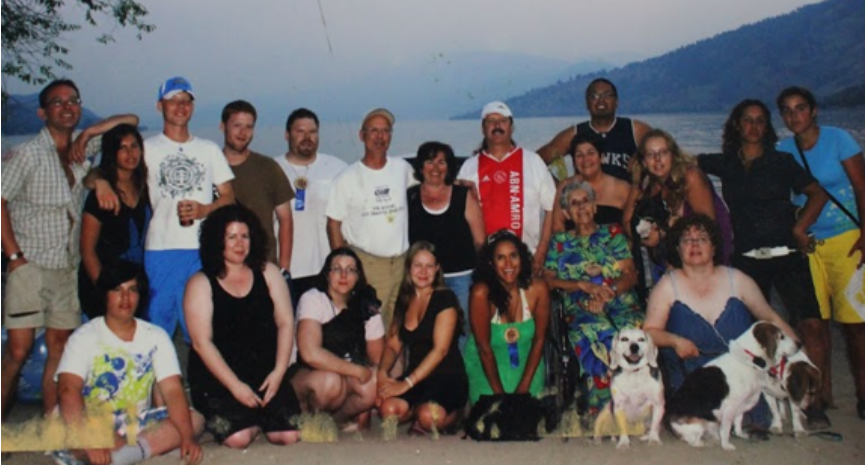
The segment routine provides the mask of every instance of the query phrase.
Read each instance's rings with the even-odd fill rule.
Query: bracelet
[[[404,380],[410,387],[410,389],[414,388],[415,385],[411,378],[411,374],[410,376],[407,376]]]

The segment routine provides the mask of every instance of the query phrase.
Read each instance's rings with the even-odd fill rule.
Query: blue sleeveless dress
[[[675,391],[682,383],[686,375],[720,355],[728,352],[728,342],[742,334],[754,323],[754,319],[746,306],[735,294],[732,269],[727,268],[731,295],[727,301],[724,309],[714,324],[712,324],[685,304],[679,300],[677,285],[673,272],[667,272],[673,286],[675,301],[670,310],[666,328],[668,332],[688,339],[695,343],[700,352],[700,356],[690,359],[680,359],[673,348],[662,348],[660,353],[665,363],[668,385]]]
[[[743,301],[736,297],[733,279],[733,268],[726,268],[729,279],[730,295],[722,312],[714,324],[710,324],[706,319],[679,300],[676,282],[672,271],[667,272],[673,286],[675,301],[670,310],[666,328],[668,332],[691,340],[699,348],[700,356],[689,359],[681,359],[672,348],[663,348],[658,352],[663,361],[666,387],[668,396],[672,395],[682,384],[685,377],[694,370],[701,367],[713,359],[728,352],[728,343],[745,332],[755,321],[750,311]],[[768,428],[770,421],[769,407],[762,397],[754,408],[746,416],[745,424],[751,424],[759,428]]]

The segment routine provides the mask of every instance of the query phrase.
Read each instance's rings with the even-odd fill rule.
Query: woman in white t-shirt
[[[298,363],[292,366],[291,381],[304,411],[330,412],[345,431],[368,425],[370,409],[375,405],[377,389],[374,363],[378,362],[384,346],[384,328],[375,291],[367,282],[361,261],[351,249],[342,247],[332,250],[318,276],[316,287],[303,294],[298,305],[297,328]]]

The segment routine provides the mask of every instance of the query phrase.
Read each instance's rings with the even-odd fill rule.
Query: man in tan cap
[[[403,272],[404,256],[409,247],[408,232],[407,188],[415,182],[411,165],[401,158],[386,156],[391,140],[394,115],[386,109],[378,108],[366,113],[358,136],[365,146],[365,153],[362,159],[343,170],[333,183],[326,212],[328,219],[328,238],[332,249],[343,246],[350,246],[360,257],[368,281],[376,290],[378,298],[382,301],[381,311],[386,329],[390,322]]]

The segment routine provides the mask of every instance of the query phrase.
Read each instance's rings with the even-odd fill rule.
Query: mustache
[[[505,133],[504,129],[498,128],[494,128],[492,132],[494,135],[499,134],[503,134]]]

